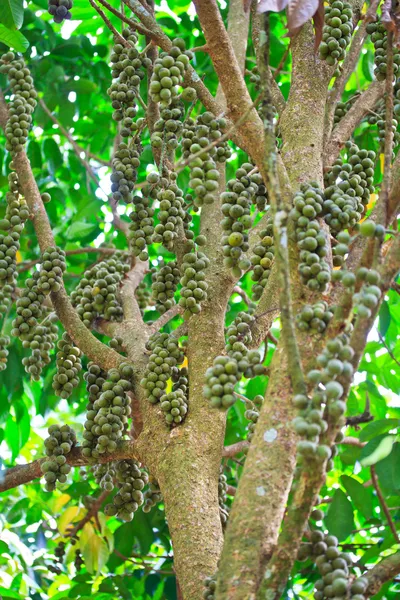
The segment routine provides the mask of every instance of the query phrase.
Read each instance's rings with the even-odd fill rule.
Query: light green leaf
[[[19,52],[24,53],[29,46],[28,40],[18,31],[10,30],[0,23],[0,42],[2,42],[9,47]]]
[[[340,540],[345,540],[351,533],[355,527],[354,522],[353,509],[351,504],[346,495],[341,489],[336,489],[332,502],[329,507],[327,514],[324,521],[330,533],[331,534],[336,536]]]
[[[1,587],[0,586],[0,591],[1,597],[5,598],[3,599],[9,598],[21,600],[23,600],[23,598],[21,595],[14,591]]]
[[[97,224],[81,222],[82,221],[78,221],[71,224],[66,233],[66,238],[72,238],[76,240],[84,238],[91,234],[97,228]]]
[[[10,29],[18,29],[22,26],[23,20],[23,0],[1,0],[0,7],[0,22],[6,27]]]
[[[373,439],[362,449],[360,457],[360,462],[362,466],[370,466],[375,464],[387,457],[391,453],[393,445],[395,441],[395,436],[384,436],[379,436]]]
[[[370,441],[375,437],[381,434],[396,428],[400,426],[400,419],[382,419],[380,420],[374,421],[366,425],[362,430],[359,436],[360,441]]]
[[[80,548],[85,561],[85,565],[88,572],[92,574],[96,573],[100,573],[107,561],[109,556],[109,550],[106,542],[101,537],[97,535],[93,527],[90,523],[86,523],[82,531],[80,538]]]

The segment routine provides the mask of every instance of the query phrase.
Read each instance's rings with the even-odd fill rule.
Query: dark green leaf
[[[379,313],[379,331],[382,337],[385,337],[387,331],[389,327],[391,319],[391,316],[388,304],[388,302],[384,301],[381,306]]]
[[[352,477],[346,475],[342,475],[341,482],[345,488],[347,493],[351,498],[351,499],[358,511],[362,513],[367,520],[373,516],[373,505],[370,490],[366,489],[359,481]]]
[[[57,170],[57,168],[61,167],[63,163],[63,158],[58,145],[53,138],[45,138],[43,145],[43,151],[44,155],[48,162],[50,169],[53,173]]]
[[[42,169],[42,161],[40,145],[34,140],[30,140],[27,146],[27,154],[33,169]]]
[[[341,489],[336,489],[332,502],[329,506],[327,514],[324,521],[329,531],[329,533],[338,537],[339,541],[344,541],[350,534],[355,527],[354,521],[353,510],[352,506],[346,495]]]

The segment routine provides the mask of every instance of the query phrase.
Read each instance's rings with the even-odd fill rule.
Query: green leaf
[[[68,81],[65,85],[65,89],[68,91],[74,91],[81,94],[91,94],[97,90],[97,85],[93,81],[83,78],[78,79],[80,80],[72,80]]]
[[[4,25],[0,24],[0,42],[2,42],[9,47],[19,52],[24,53],[29,46],[28,40],[18,31],[8,29]]]
[[[65,234],[67,238],[72,238],[76,240],[81,239],[86,237],[95,231],[97,227],[97,224],[90,223],[86,223],[81,221],[76,222],[72,223]]]
[[[23,6],[23,0],[2,0],[0,4],[0,22],[6,27],[10,29],[18,29],[22,26],[24,13]]]
[[[5,431],[5,440],[11,450],[12,454],[12,462],[17,457],[20,449],[19,437],[19,433],[18,426],[13,417],[10,414],[6,422]]]
[[[107,561],[109,556],[109,550],[106,542],[99,536],[95,532],[94,528],[90,523],[86,523],[82,531],[80,538],[80,546],[85,562],[85,566],[89,573],[100,573]]]
[[[391,319],[391,314],[389,308],[388,301],[387,303],[386,301],[382,303],[379,313],[379,324],[378,328],[380,333],[382,337],[385,337],[387,331],[390,325]]]
[[[395,436],[388,436],[383,434],[372,439],[362,450],[360,456],[360,462],[362,466],[370,466],[375,464],[382,460],[388,456],[392,450],[393,445],[395,441]]]
[[[7,544],[2,540],[0,540],[0,554],[4,553],[9,551],[9,548]]]
[[[373,515],[373,506],[371,494],[359,481],[352,477],[345,475],[341,475],[341,482],[346,490],[347,494],[351,497],[352,501],[357,509],[366,519],[370,519]]]
[[[400,443],[396,443],[393,447],[392,452],[385,458],[376,465],[376,471],[380,484],[384,490],[390,494],[397,495],[400,490]]]
[[[30,162],[33,169],[37,168],[38,169],[42,169],[42,161],[40,145],[34,140],[29,140],[27,147],[27,154]]]
[[[360,433],[359,437],[360,441],[368,441],[381,434],[396,428],[400,426],[400,419],[382,419],[370,423],[365,426]]]
[[[9,598],[13,599],[22,600],[23,600],[23,597],[19,594],[18,593],[2,587],[0,587],[0,594],[3,599],[6,600]]]
[[[63,158],[59,146],[54,139],[50,138],[45,138],[43,145],[43,151],[44,155],[48,162],[50,170],[54,174],[57,168],[61,167],[63,163]]]
[[[352,506],[346,495],[341,489],[336,489],[332,502],[329,507],[327,514],[324,521],[329,531],[329,533],[338,537],[339,541],[344,540],[350,535],[353,529],[355,529],[353,510]]]

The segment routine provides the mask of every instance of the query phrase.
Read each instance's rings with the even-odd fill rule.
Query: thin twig
[[[248,306],[250,306],[250,304],[253,304],[251,300],[245,291],[238,285],[235,285],[233,289],[233,293],[235,293],[239,295]]]
[[[57,125],[61,132],[68,140],[72,146],[75,153],[78,159],[84,167],[92,180],[99,186],[99,179],[90,165],[81,155],[81,153],[86,151],[79,146],[73,138],[71,134],[66,130],[55,116],[51,112],[42,98],[39,98],[39,103],[49,118]]]
[[[122,21],[127,24],[132,28],[145,35],[151,36],[151,31],[145,27],[139,22],[133,20],[125,16],[125,14],[121,12],[116,9],[105,0],[97,0],[101,4]]]
[[[183,314],[183,308],[178,304],[176,304],[164,313],[155,321],[149,326],[149,332],[150,334],[158,331],[171,320],[177,316]]]
[[[89,0],[91,5],[96,11],[100,16],[106,25],[108,27],[120,44],[127,48],[132,48],[131,44],[119,33],[108,18],[103,11],[99,8],[94,0]]]
[[[67,530],[66,536],[72,539],[76,537],[77,532],[81,530],[84,526],[87,523],[97,514],[103,503],[110,493],[105,489],[96,500],[92,504],[88,510],[85,516],[73,527]]]
[[[243,440],[241,441],[236,443],[229,446],[224,447],[223,449],[222,456],[225,457],[232,458],[236,455],[243,452],[243,450],[249,446],[249,442],[247,440]]]
[[[91,253],[109,255],[113,254],[120,251],[114,248],[94,247],[84,247],[70,250],[66,250],[65,253],[67,256],[84,254]],[[23,272],[29,270],[33,266],[42,260],[38,258],[33,260],[20,263],[17,266],[19,272]]]
[[[280,74],[288,56],[290,51],[291,46],[291,42],[289,42],[281,59],[278,65],[274,71],[274,79],[277,80],[277,79]],[[271,66],[271,70],[273,70],[272,68]]]
[[[175,575],[175,572],[171,570],[166,570],[156,569],[151,565],[144,563],[139,563],[135,561],[138,559],[134,558],[128,557],[124,555],[118,550],[114,548],[113,552],[120,558],[124,560],[124,561],[128,561],[132,563],[140,569],[156,572],[165,575]]]
[[[362,423],[367,423],[373,420],[374,418],[370,411],[370,400],[369,395],[367,392],[366,395],[365,408],[362,414],[351,416],[346,418],[346,425],[354,427],[355,429],[359,429],[359,425]]]
[[[400,539],[397,532],[396,527],[394,523],[388,507],[386,503],[385,499],[380,488],[378,478],[376,474],[375,466],[373,464],[370,468],[372,483],[377,495],[382,509],[386,517],[389,526],[391,530],[396,543],[398,544],[400,543]]]

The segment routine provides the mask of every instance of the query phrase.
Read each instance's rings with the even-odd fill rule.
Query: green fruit
[[[375,233],[376,225],[373,221],[371,221],[367,220],[360,224],[360,234],[366,237],[373,237]]]

